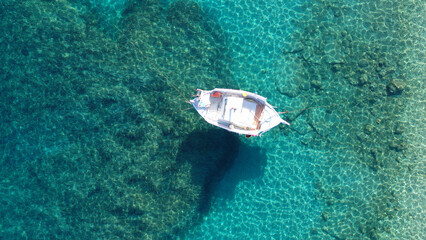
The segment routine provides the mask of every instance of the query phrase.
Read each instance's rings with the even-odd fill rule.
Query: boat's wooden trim
[[[265,98],[252,93],[242,91],[225,89],[215,89],[211,91],[205,91],[203,90],[197,91],[197,98],[190,101],[204,119],[209,123],[235,133],[243,134],[247,134],[255,136],[267,131],[281,122],[272,121],[271,118],[280,118],[278,114],[275,116],[272,112],[276,112],[271,105],[267,103]],[[231,122],[225,119],[224,120],[226,108],[231,108],[230,103],[225,99],[232,97],[244,99],[241,109],[245,109],[242,121],[235,119],[235,122]],[[206,94],[209,94],[210,106],[199,106],[202,96]],[[219,96],[212,96],[212,93],[217,91],[223,93]],[[272,114],[265,123],[264,117],[265,118],[270,115]],[[243,103],[246,101],[252,104]],[[250,120],[250,114],[252,117]]]
[[[265,105],[263,104],[258,103],[256,107],[256,109],[254,119],[254,125],[256,126],[256,130],[259,130],[261,126],[260,118],[262,114],[265,107]]]

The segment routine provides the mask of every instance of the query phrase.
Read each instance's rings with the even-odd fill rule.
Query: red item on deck
[[[218,91],[214,92],[210,95],[213,97],[217,98],[221,97],[222,93],[220,92],[216,92]]]

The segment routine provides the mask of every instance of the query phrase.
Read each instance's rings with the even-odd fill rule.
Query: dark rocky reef
[[[165,77],[187,96],[196,88],[211,88],[215,86],[232,87],[232,79],[226,66],[228,59],[220,27],[214,27],[214,20],[205,18],[200,7],[194,2],[179,1],[171,5],[169,9],[163,9],[159,1],[150,0],[130,1],[123,11],[123,18],[114,25],[106,25],[107,21],[101,21],[103,13],[81,1],[23,1],[5,0],[0,5],[1,29],[5,30],[0,39],[1,89],[0,112],[3,116],[0,125],[2,161],[0,173],[2,184],[1,198],[4,204],[0,211],[5,220],[2,224],[0,238],[59,239],[171,239],[185,232],[202,214],[200,209],[206,209],[211,188],[210,180],[219,179],[232,161],[238,146],[237,137],[220,133],[206,140],[210,128],[195,112],[181,111],[188,106],[180,101],[182,97],[168,83]],[[192,153],[186,144],[195,144],[197,149]],[[205,167],[202,163],[212,164]],[[208,146],[200,148],[203,143]]]
[[[355,169],[367,169],[384,188],[374,192],[365,194],[361,210],[359,206],[361,202],[349,195],[336,194],[344,188],[318,187],[319,194],[318,199],[324,203],[325,210],[321,217],[323,224],[313,231],[313,238],[319,237],[318,229],[329,238],[342,239],[376,239],[382,234],[391,231],[383,222],[393,218],[399,202],[395,195],[385,191],[393,192],[388,182],[399,177],[403,167],[400,162],[407,145],[400,117],[404,109],[404,99],[409,99],[410,89],[405,85],[407,81],[407,72],[410,67],[406,65],[405,50],[411,47],[403,36],[410,35],[408,21],[411,7],[404,3],[398,4],[391,1],[383,1],[378,4],[370,2],[359,5],[343,4],[331,1],[318,1],[312,4],[306,4],[302,9],[310,9],[306,19],[297,23],[302,31],[296,31],[283,46],[283,60],[297,67],[294,73],[295,78],[288,86],[277,82],[278,91],[301,105],[287,115],[294,133],[306,147],[330,152],[345,152],[348,156],[337,160],[334,153],[326,165],[330,166],[347,164]],[[342,211],[342,207],[359,210],[347,210],[360,219],[358,226],[350,225],[353,219],[343,224],[346,212]],[[331,182],[323,175],[320,181],[325,186],[335,186],[336,182]],[[337,174],[331,170],[328,174]]]

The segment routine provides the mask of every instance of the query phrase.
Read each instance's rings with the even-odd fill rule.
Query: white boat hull
[[[209,91],[201,90],[197,90],[197,97],[191,100],[190,102],[201,116],[209,123],[232,132],[252,136],[259,136],[263,133],[280,124],[291,125],[281,118],[276,110],[268,103],[265,98],[257,94],[240,90],[215,88],[215,89]]]

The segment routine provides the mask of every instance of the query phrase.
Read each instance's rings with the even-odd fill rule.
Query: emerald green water
[[[0,160],[0,239],[425,239],[425,133],[424,4],[420,1],[233,1],[157,1],[153,0],[123,1],[88,0],[84,1],[6,0],[0,3],[0,25],[3,33],[0,37],[1,83]],[[171,81],[188,100],[195,89],[234,88],[259,93],[280,111],[289,111],[283,116],[292,125],[276,127],[259,138],[245,138],[208,125],[167,81]]]

